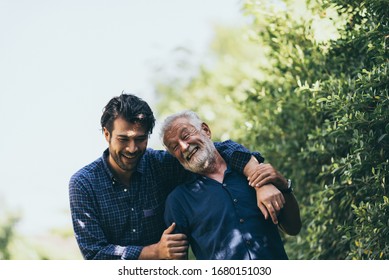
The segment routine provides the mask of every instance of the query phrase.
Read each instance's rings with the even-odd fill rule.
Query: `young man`
[[[258,198],[269,189],[275,189],[273,185],[265,185],[255,189],[249,186],[245,177],[231,169],[216,149],[211,139],[211,132],[208,126],[198,118],[194,112],[186,111],[167,117],[162,127],[161,134],[164,144],[169,152],[177,158],[184,168],[192,172],[192,178],[172,191],[166,200],[165,220],[167,224],[176,223],[175,231],[186,235],[197,259],[287,259],[283,244],[278,231],[277,225],[273,223],[263,215],[258,207],[255,192]],[[279,189],[284,195],[275,203],[282,206],[277,207],[279,211],[278,224],[288,234],[297,235],[301,228],[301,223],[298,205],[290,188],[286,183]]]
[[[186,258],[187,250],[187,240],[184,234],[172,234],[175,226],[173,223],[166,229],[163,218],[165,199],[171,190],[186,179],[188,172],[183,169],[179,162],[166,152],[153,150],[147,148],[148,139],[154,127],[155,119],[152,111],[146,102],[133,95],[123,94],[118,97],[112,98],[105,107],[101,119],[101,124],[105,138],[108,143],[108,148],[99,159],[84,167],[73,175],[69,184],[70,207],[75,235],[80,249],[85,259],[179,259]],[[245,166],[252,155],[243,147],[230,141],[226,141],[217,145],[218,150],[232,166],[241,172],[245,169],[247,174],[249,169]],[[277,182],[280,176],[273,170],[272,176],[267,173],[265,180]],[[270,196],[270,201],[275,199]]]

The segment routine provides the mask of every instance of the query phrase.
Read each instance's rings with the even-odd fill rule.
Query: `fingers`
[[[168,259],[175,260],[180,260],[187,259],[188,257],[187,248],[184,252],[180,252],[172,253],[169,255]]]
[[[183,245],[188,244],[187,238],[186,235],[182,234],[170,234],[168,235],[163,235],[162,239],[169,243],[174,245],[175,246]]]
[[[183,259],[187,258],[188,244],[187,238],[185,234],[173,234],[176,224],[172,223],[163,233],[161,237],[159,244],[158,242],[159,248],[159,258],[164,259]]]
[[[183,246],[181,247],[176,247],[168,248],[165,253],[163,258],[161,259],[186,259],[188,255],[188,246]]]
[[[265,174],[261,174],[255,179],[251,182],[249,182],[249,185],[253,187],[262,187],[264,185],[269,184],[275,182],[275,178],[270,176],[271,175]]]
[[[162,233],[165,234],[170,234],[174,231],[176,224],[174,222]]]
[[[284,196],[283,194],[282,196],[282,192],[278,197],[277,195],[277,203],[279,204],[280,208],[279,210],[281,210],[284,206],[286,202]]]
[[[161,241],[168,242],[176,246],[179,245],[183,245],[188,243],[186,235],[184,234],[179,233],[173,234],[176,224],[173,222],[163,233],[161,239]]]
[[[257,204],[260,210],[266,219],[271,218],[274,224],[278,224],[278,215],[281,210],[284,206],[285,202],[284,196],[282,194],[274,185],[269,184],[260,188],[256,188]]]
[[[258,187],[266,184],[277,178],[277,171],[269,164],[261,164],[257,166],[257,167],[250,175],[248,178],[249,182],[249,185],[254,187],[256,186]]]
[[[186,245],[178,246],[180,245],[168,244],[173,247],[167,247],[167,258],[170,259],[183,259],[187,258],[187,254],[189,246],[187,245]]]
[[[280,195],[275,196],[271,203],[272,203],[272,204],[274,208],[277,212],[282,211],[280,210],[284,207],[285,201],[283,196],[282,194]]]
[[[264,171],[259,165],[258,168],[248,177],[249,185],[254,187],[260,182],[264,179],[269,176],[269,174],[264,172]]]
[[[263,215],[265,219],[268,219],[269,215],[269,214],[266,207],[261,203],[258,203],[258,206]]]
[[[249,184],[250,186],[255,187],[261,187],[267,184],[271,183],[279,187],[280,188],[284,187],[287,181],[286,180],[271,164],[261,164],[256,166],[256,168],[252,171],[250,171],[251,173],[248,178]]]
[[[271,218],[274,224],[278,224],[277,212],[274,208],[272,204],[269,204],[267,207],[268,210]]]

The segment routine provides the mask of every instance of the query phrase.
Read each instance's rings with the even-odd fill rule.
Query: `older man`
[[[272,185],[265,185],[255,189],[250,186],[245,177],[231,169],[219,153],[211,140],[211,130],[193,111],[186,111],[167,117],[160,131],[163,142],[167,149],[185,168],[193,173],[190,179],[173,190],[166,201],[165,214],[165,220],[166,224],[176,223],[175,232],[184,234],[189,237],[189,242],[197,259],[288,259],[279,234],[277,225],[263,215],[257,204],[255,193],[260,201],[262,194],[270,190],[279,192],[281,197],[276,203],[280,205],[278,219],[278,224],[287,234],[296,235],[300,231],[301,223],[298,205],[291,190],[290,185],[286,183],[278,190]]]

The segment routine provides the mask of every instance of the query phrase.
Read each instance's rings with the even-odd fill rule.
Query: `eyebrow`
[[[182,128],[182,129],[179,133],[180,136],[182,136],[182,134],[189,131],[190,130],[186,127]]]
[[[180,139],[184,133],[189,132],[188,128],[186,127],[185,127],[181,129],[178,129],[178,133],[177,134]],[[177,145],[177,141],[175,141],[170,143],[168,144],[170,145],[165,145],[169,150],[175,148],[173,147]]]
[[[134,136],[129,136],[126,134],[117,134],[117,137],[128,138],[132,137],[135,138],[148,137],[148,135],[146,132],[145,134]]]

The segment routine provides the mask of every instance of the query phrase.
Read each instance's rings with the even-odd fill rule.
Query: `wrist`
[[[280,189],[280,191],[284,194],[292,193],[293,191],[292,183],[291,179],[287,179],[286,182],[286,188]]]
[[[247,177],[251,177],[250,176],[256,169],[259,163],[255,157],[251,156],[250,160],[248,161],[243,170],[243,174]]]
[[[143,248],[140,254],[139,259],[142,260],[156,260],[160,259],[159,252],[158,243],[156,243],[143,247]]]

